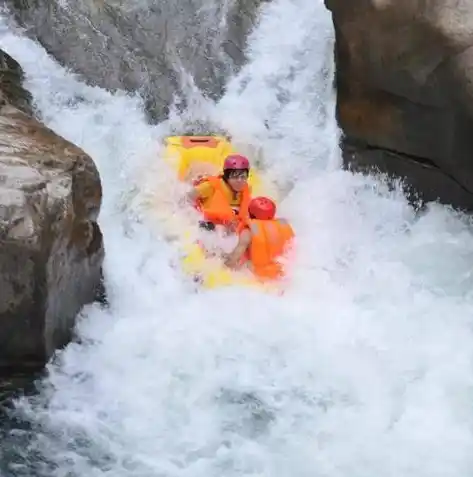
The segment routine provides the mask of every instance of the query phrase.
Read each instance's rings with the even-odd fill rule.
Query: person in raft
[[[290,244],[294,237],[294,232],[287,220],[280,218],[275,218],[276,212],[276,204],[268,197],[256,197],[251,200],[248,208],[249,218],[240,224],[237,231],[239,237],[238,243],[232,252],[224,256],[224,264],[230,268],[237,268],[246,264],[257,277],[263,280],[272,280],[280,278],[284,275],[283,266],[276,260],[285,253],[286,246]]]
[[[233,230],[237,227],[239,221],[247,219],[251,192],[248,180],[250,165],[249,161],[244,155],[232,154],[225,158],[222,175],[204,177],[198,180],[188,195],[188,200],[194,204],[203,214],[204,220],[200,222],[200,227],[209,230],[214,230],[216,225],[224,225]]]

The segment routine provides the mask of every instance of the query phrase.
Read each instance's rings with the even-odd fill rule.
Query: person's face
[[[228,179],[228,183],[233,190],[237,192],[241,192],[247,184],[248,178],[248,172],[244,170],[234,170],[230,172]]]

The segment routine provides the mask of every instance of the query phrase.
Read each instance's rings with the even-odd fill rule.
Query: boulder
[[[185,106],[187,89],[192,87],[192,81],[208,96],[214,99],[221,97],[227,79],[237,71],[245,60],[244,49],[247,35],[255,23],[259,6],[264,0],[231,0],[225,3],[218,0],[172,0],[125,2],[113,0],[50,0],[46,2],[35,0],[5,0],[15,18],[30,37],[37,39],[52,56],[85,79],[88,83],[110,90],[122,89],[131,92],[138,92],[144,97],[149,117],[157,122],[165,119],[168,114],[170,104],[176,101],[181,106]]]
[[[375,169],[402,177],[424,201],[436,200],[467,210],[473,210],[473,90],[473,2],[469,0],[440,0],[433,2],[416,0],[324,0],[332,14],[336,37],[336,50],[337,116],[344,135],[343,146],[345,166],[363,171]]]
[[[6,72],[2,69],[0,76],[0,172],[0,370],[42,367],[55,350],[68,342],[71,338],[76,316],[84,304],[92,302],[101,286],[101,268],[104,256],[102,236],[97,220],[100,211],[102,190],[99,174],[92,159],[79,148],[59,136],[28,114],[28,95],[16,81],[6,81],[10,86],[4,89]],[[17,62],[9,62],[11,67],[19,74]],[[14,79],[14,72],[10,71],[7,76]]]

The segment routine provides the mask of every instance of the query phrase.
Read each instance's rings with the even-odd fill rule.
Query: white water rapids
[[[142,477],[220,477],[224,476],[313,477],[464,477],[473,471],[473,335],[473,243],[469,221],[436,204],[417,217],[400,191],[391,191],[382,182],[343,171],[338,166],[338,132],[334,118],[331,17],[320,0],[276,0],[266,6],[263,21],[250,40],[250,62],[232,82],[219,105],[197,100],[185,114],[198,118],[204,114],[228,129],[238,142],[262,146],[271,175],[284,185],[287,179],[295,182],[279,211],[293,222],[298,238],[298,258],[292,269],[292,285],[282,298],[238,288],[195,293],[174,265],[175,253],[146,209],[155,188],[163,186],[158,144],[170,125],[148,126],[138,100],[85,86],[56,64],[35,43],[5,28],[0,31],[0,46],[20,62],[27,75],[26,87],[31,91],[47,125],[88,152],[98,164],[104,187],[104,202],[100,221],[106,243],[106,277],[111,309],[88,307],[78,327],[82,340],[67,347],[58,363],[51,366],[47,385],[37,398],[23,399],[17,405],[35,430],[7,475]]]

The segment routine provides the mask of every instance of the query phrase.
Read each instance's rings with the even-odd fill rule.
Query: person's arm
[[[187,200],[191,203],[194,203],[198,199],[202,199],[204,200],[212,196],[213,192],[213,185],[208,182],[204,182],[192,188],[186,195]]]
[[[244,254],[250,245],[251,241],[251,231],[247,228],[242,231],[239,237],[238,243],[232,252],[227,255],[224,260],[225,265],[230,268],[235,268],[239,263]]]
[[[191,203],[194,203],[200,196],[199,192],[194,186],[186,195],[186,200]]]

